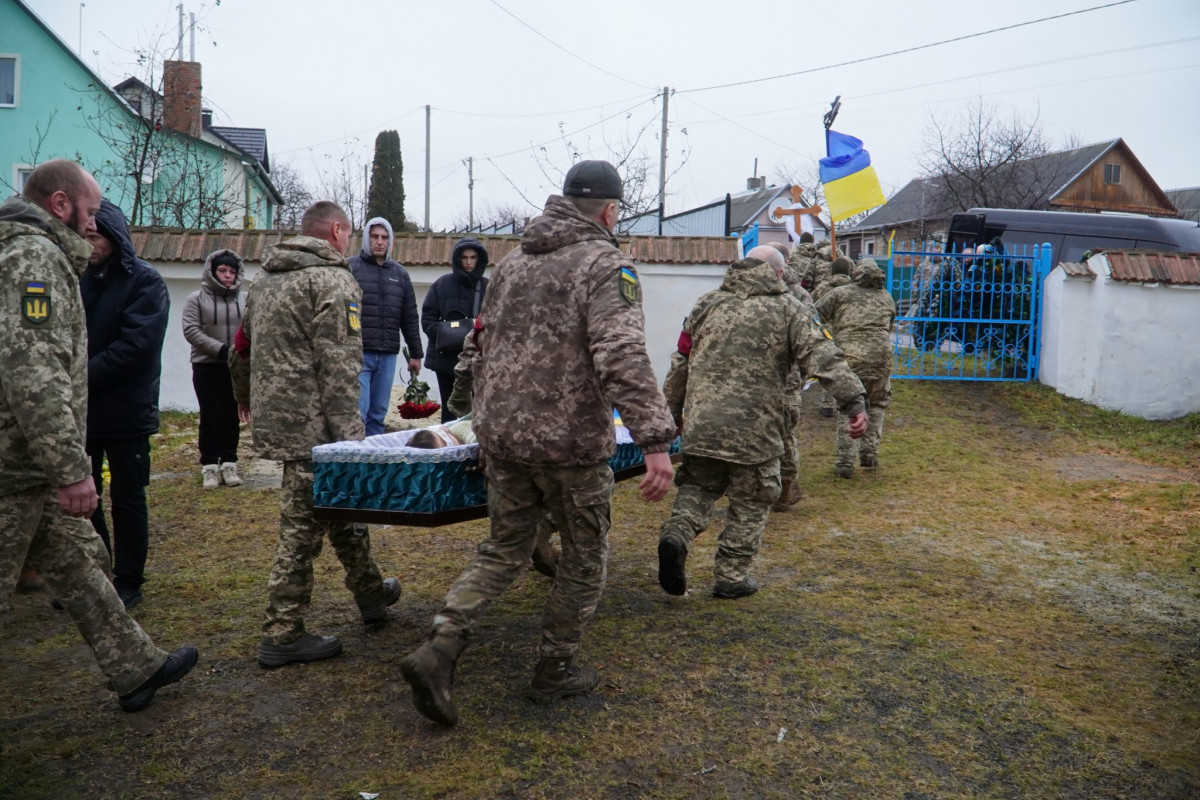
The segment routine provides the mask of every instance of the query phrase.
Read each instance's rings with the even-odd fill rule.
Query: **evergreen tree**
[[[386,218],[396,232],[406,229],[404,207],[403,167],[398,132],[394,130],[387,130],[379,133],[376,139],[374,157],[368,199],[367,218],[380,217]]]

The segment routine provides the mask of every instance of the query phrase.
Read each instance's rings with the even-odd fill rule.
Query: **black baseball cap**
[[[623,193],[623,183],[617,171],[609,162],[600,160],[588,160],[574,164],[566,175],[563,187],[563,194],[569,196],[589,197],[621,200]]]

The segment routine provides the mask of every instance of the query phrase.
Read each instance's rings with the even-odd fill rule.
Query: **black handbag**
[[[446,355],[457,355],[462,351],[465,338],[474,326],[474,321],[478,314],[482,292],[482,281],[476,285],[472,316],[468,317],[457,311],[450,312],[436,323],[436,349],[439,354]],[[455,318],[449,317],[456,314]]]

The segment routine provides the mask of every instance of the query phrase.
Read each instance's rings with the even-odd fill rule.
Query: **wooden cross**
[[[818,205],[802,208],[789,208],[777,207],[772,214],[777,218],[782,219],[786,214],[795,217],[795,226],[799,231],[800,225],[800,217],[804,215],[818,216],[822,212],[822,208]],[[802,199],[802,189],[794,185],[790,188],[790,193],[794,204],[800,203]]]

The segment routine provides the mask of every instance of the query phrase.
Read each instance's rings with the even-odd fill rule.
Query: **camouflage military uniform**
[[[313,584],[312,562],[321,552],[326,533],[346,573],[345,583],[361,608],[378,603],[382,593],[382,577],[371,556],[366,526],[313,521],[311,447],[323,443],[363,439],[364,429],[358,406],[362,347],[358,314],[361,291],[344,257],[323,240],[302,235],[271,248],[249,293],[241,330],[250,341],[249,370],[234,369],[234,388],[239,404],[250,406],[252,434],[258,457],[283,461],[280,537],[268,586],[269,599],[261,642],[270,645],[286,645],[302,637]]]
[[[101,540],[87,520],[63,516],[54,488],[78,483],[92,473],[83,445],[87,403],[87,358],[85,321],[78,281],[91,250],[84,240],[41,208],[15,196],[0,206],[0,529],[0,617],[7,614],[10,598],[24,560],[44,577],[91,648],[100,667],[118,694],[127,694],[145,683],[168,659],[127,612],[102,567],[109,558]]]
[[[826,294],[829,290],[849,283],[850,279],[848,275],[836,274],[830,276],[829,280],[824,283],[813,297],[814,302]],[[819,409],[822,416],[830,417],[835,415],[836,403],[832,395],[821,386],[820,392]]]
[[[890,377],[892,362],[891,329],[897,313],[893,298],[884,286],[884,275],[872,258],[863,258],[852,268],[850,284],[831,290],[817,301],[817,309],[832,331],[835,340],[845,353],[847,361],[861,380],[867,392],[869,427],[861,442],[850,438],[848,417],[839,414],[838,425],[836,467],[843,476],[846,470],[854,470],[856,455],[864,466],[875,466],[882,433],[885,410],[891,400]]]
[[[782,389],[794,366],[828,386],[850,415],[862,411],[862,385],[845,364],[841,352],[807,308],[786,290],[769,265],[756,259],[744,259],[731,265],[720,288],[701,297],[688,317],[663,388],[674,416],[684,423],[682,466],[674,478],[679,490],[671,516],[662,527],[660,537],[676,536],[685,548],[707,527],[714,502],[725,493],[730,497],[727,523],[719,538],[715,572],[717,583],[737,583],[745,579],[759,546],[769,510],[780,491],[780,457],[784,451],[785,401]]]
[[[805,378],[797,364],[790,372],[784,388],[785,415],[784,452],[781,459],[780,474],[782,485],[786,487],[798,479],[799,469],[799,453],[796,436],[802,413],[802,394]],[[785,267],[781,277],[788,289],[805,306],[805,313],[812,317],[817,317],[812,297],[802,284],[802,277],[790,263]],[[812,247],[806,243],[799,247]],[[788,498],[782,498],[780,502],[786,502]]]
[[[485,297],[474,342],[482,355],[473,365],[475,431],[487,462],[490,533],[466,571],[454,582],[433,622],[434,637],[461,640],[470,635],[484,609],[512,583],[533,551],[537,520],[548,510],[562,536],[562,557],[544,611],[539,652],[544,659],[575,656],[584,627],[594,613],[605,584],[612,475],[607,460],[615,450],[612,410],[615,404],[634,440],[647,453],[665,453],[676,431],[646,355],[640,289],[632,264],[616,247],[611,234],[563,197],[551,196],[544,212],[527,227],[519,249],[500,261]]]

